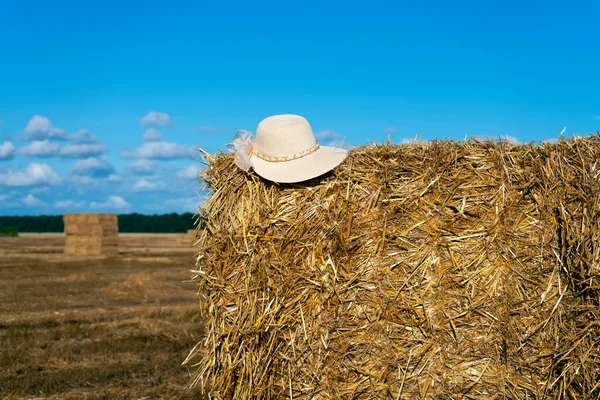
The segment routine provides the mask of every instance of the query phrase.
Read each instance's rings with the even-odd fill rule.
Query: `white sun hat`
[[[307,120],[301,116],[289,114],[271,116],[261,121],[256,129],[256,139],[250,132],[241,130],[237,132],[235,138],[226,146],[230,151],[235,153],[235,161],[238,166],[246,171],[252,168],[260,176],[271,181],[281,183],[293,183],[305,181],[319,176],[333,169],[346,158],[348,151],[343,148],[319,145]]]

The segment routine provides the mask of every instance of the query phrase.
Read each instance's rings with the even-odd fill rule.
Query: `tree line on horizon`
[[[147,214],[130,213],[132,214],[121,214],[117,215],[119,232],[124,233],[183,233],[190,229],[195,229],[197,219],[197,215],[190,213],[184,213],[180,214],[176,213],[145,215]],[[63,215],[41,215],[39,216],[0,216],[0,229],[5,228],[12,228],[19,232],[59,233],[64,231]]]

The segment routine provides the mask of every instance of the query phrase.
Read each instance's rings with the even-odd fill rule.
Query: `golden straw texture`
[[[197,231],[198,255],[196,277],[208,334],[191,353],[197,361],[191,386],[201,385],[216,399],[486,399],[597,398],[600,394],[600,360],[598,311],[600,282],[600,135],[538,145],[471,141],[463,142],[441,141],[406,145],[376,144],[354,149],[342,166],[317,180],[295,185],[276,185],[235,168],[232,155],[206,156],[207,168],[202,177],[211,194],[201,214],[207,229]]]

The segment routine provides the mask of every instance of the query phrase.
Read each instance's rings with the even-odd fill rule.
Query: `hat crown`
[[[289,114],[271,116],[266,118],[259,123],[256,132],[256,137],[254,145],[255,151],[266,157],[279,158],[292,158],[309,151],[317,145],[317,142],[311,127],[307,120],[301,116]]]

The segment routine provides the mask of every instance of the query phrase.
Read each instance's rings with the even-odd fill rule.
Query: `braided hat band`
[[[293,160],[301,158],[313,153],[318,150],[320,146],[317,142],[314,146],[308,149],[290,156],[280,157],[271,157],[261,154],[254,149],[253,148],[252,154],[257,157],[265,161],[270,162],[284,162]]]

